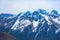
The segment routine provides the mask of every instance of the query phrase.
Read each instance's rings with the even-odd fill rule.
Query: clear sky
[[[60,11],[60,0],[0,0],[0,13],[11,13],[16,14],[20,12],[26,12],[28,10],[32,12],[33,11],[39,9],[44,9],[50,12],[53,8],[54,9],[58,11],[59,13]]]

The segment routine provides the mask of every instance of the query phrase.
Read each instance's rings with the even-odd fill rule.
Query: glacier
[[[60,40],[60,12],[59,14],[56,10],[52,10],[51,13],[50,13],[43,9],[39,9],[31,13],[30,11],[24,12],[19,13],[18,15],[10,14],[0,14],[0,32],[6,32],[10,34],[16,38],[18,39],[16,40]]]

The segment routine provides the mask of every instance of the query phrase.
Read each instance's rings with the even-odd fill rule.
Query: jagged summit
[[[35,11],[31,13],[30,11],[20,13],[18,15],[13,15],[13,14],[0,14],[0,31],[6,32],[9,33],[17,38],[20,40],[21,39],[21,40],[30,40],[31,39],[31,40],[40,40],[41,39],[41,40],[56,40],[54,39],[56,36],[59,37],[57,36],[58,34],[60,35],[59,33],[60,33],[60,14],[56,10],[53,10],[51,12],[47,12],[46,10],[43,9],[40,9]],[[30,37],[32,37],[30,38]],[[51,35],[50,35],[51,34]],[[52,35],[53,35],[53,36]],[[22,36],[22,37],[21,37]],[[52,37],[52,38],[51,38]]]

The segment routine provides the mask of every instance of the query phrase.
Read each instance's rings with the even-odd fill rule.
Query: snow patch
[[[52,19],[54,22],[60,24],[59,18],[54,18],[56,19]]]
[[[57,34],[60,30],[60,28],[58,29],[57,29],[55,33]]]
[[[36,32],[37,27],[39,23],[39,21],[33,21],[33,28],[32,32]]]

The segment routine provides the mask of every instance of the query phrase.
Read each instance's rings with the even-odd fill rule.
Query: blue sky
[[[50,11],[54,9],[58,11],[59,13],[60,11],[60,0],[0,0],[0,13],[9,13],[18,14],[20,12],[26,12],[28,10],[32,12],[35,10],[40,9],[44,9],[50,12]]]

